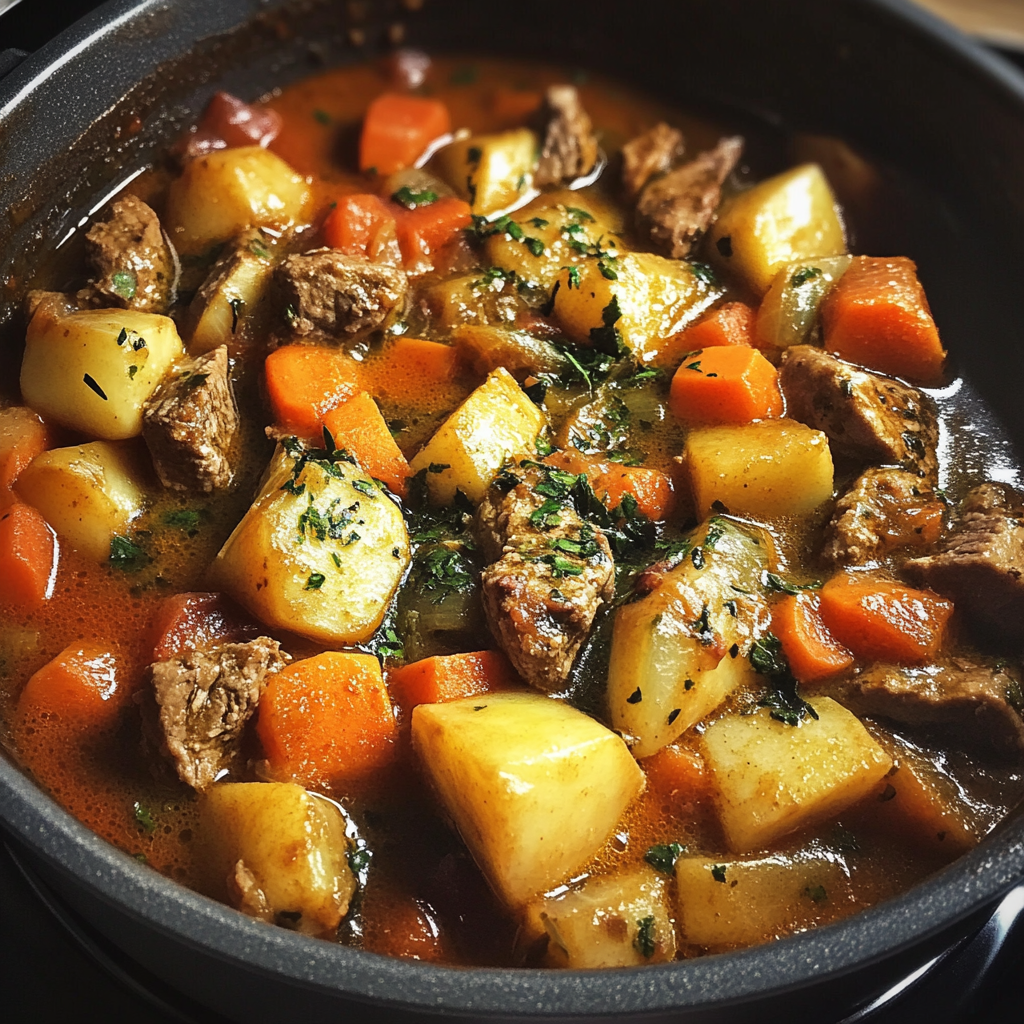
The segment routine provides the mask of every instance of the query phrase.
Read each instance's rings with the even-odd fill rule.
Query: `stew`
[[[744,947],[833,921],[902,891],[977,844],[1021,798],[1024,720],[1018,649],[1024,615],[1024,503],[1013,466],[979,467],[938,329],[910,258],[849,251],[849,224],[877,209],[881,172],[836,139],[736,134],[607,81],[518,61],[438,59],[400,50],[385,61],[324,72],[250,105],[226,94],[43,268],[28,295],[19,388],[0,405],[0,719],[12,753],[70,813],[147,865],[265,922],[382,953],[459,965],[633,966]]]

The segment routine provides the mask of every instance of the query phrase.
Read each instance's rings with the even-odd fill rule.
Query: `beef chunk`
[[[952,599],[957,607],[976,626],[991,637],[1018,643],[1024,639],[1024,523],[1019,506],[1009,493],[993,484],[986,484],[971,491],[964,504],[961,517],[940,553],[908,561],[903,568],[907,577]]]
[[[870,468],[862,474],[839,501],[827,530],[823,556],[826,561],[841,565],[859,565],[882,558],[889,551],[903,547],[920,547],[935,543],[941,535],[945,505],[925,486],[916,474],[904,470],[889,468]]]
[[[589,117],[580,102],[578,92],[572,85],[549,86],[539,116],[542,124],[541,135],[543,140],[539,162],[534,178],[535,186],[542,187],[570,183],[575,179],[588,174],[594,169],[598,158],[598,146]]]
[[[210,492],[230,485],[233,475],[228,453],[239,426],[239,417],[229,381],[227,347],[221,346],[206,354],[182,364],[165,377],[144,407],[143,434],[161,482],[170,489]]]
[[[293,334],[305,337],[316,333],[329,339],[355,335],[381,327],[393,312],[403,304],[407,290],[407,280],[403,271],[394,267],[347,255],[337,250],[324,248],[285,258],[275,271],[275,282],[282,297],[286,318]]]
[[[628,198],[635,199],[647,183],[655,176],[669,171],[683,155],[685,146],[682,133],[661,121],[652,128],[629,141],[622,147],[622,174],[623,186]]]
[[[637,206],[637,215],[639,228],[648,233],[654,246],[666,256],[680,258],[687,256],[695,243],[711,224],[721,199],[721,186],[741,156],[744,143],[741,137],[723,138],[714,149],[700,154],[696,159],[681,166],[648,184],[641,193]]]
[[[614,563],[605,535],[585,523],[571,506],[549,501],[533,488],[547,477],[546,470],[527,468],[524,479],[505,495],[492,488],[478,508],[476,526],[481,545],[489,564],[482,573],[483,604],[491,631],[522,677],[538,690],[553,691],[564,685],[580,647],[588,636],[597,610],[612,597],[614,586]]]
[[[275,640],[261,637],[247,643],[227,644],[205,651],[193,651],[186,656],[156,663],[150,669],[164,753],[170,757],[180,778],[195,789],[201,790],[212,784],[220,773],[231,768],[237,758],[243,728],[256,709],[269,675],[282,669],[289,660]]]
[[[95,223],[86,234],[86,256],[91,275],[91,283],[78,294],[84,305],[113,306],[145,312],[165,313],[170,306],[175,278],[174,262],[156,214],[147,204],[130,195],[113,203],[107,220]]]
[[[953,656],[940,664],[914,668],[878,664],[844,677],[828,681],[822,689],[859,715],[873,715],[929,730],[954,731],[959,744],[982,752],[1004,756],[1024,753],[1024,723],[1018,710],[1021,705],[1021,686],[1017,671],[999,663]]]
[[[826,434],[836,449],[846,455],[872,463],[899,466],[913,473],[931,487],[936,484],[938,427],[933,405],[925,395],[910,386],[857,368],[811,346],[799,345],[787,350],[780,369],[780,383],[786,399],[788,415]]]

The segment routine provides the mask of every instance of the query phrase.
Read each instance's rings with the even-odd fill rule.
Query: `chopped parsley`
[[[198,533],[200,521],[200,514],[197,510],[183,509],[177,509],[166,512],[162,518],[163,524],[173,528],[182,530],[187,533],[189,537],[193,537]]]
[[[767,593],[780,593],[795,596],[804,591],[818,590],[823,586],[822,581],[814,581],[804,584],[797,584],[786,580],[773,572],[765,572],[762,581]]]
[[[770,708],[770,718],[790,726],[797,727],[806,716],[818,720],[818,715],[814,708],[800,697],[797,682],[793,675],[779,639],[769,631],[752,645],[749,655],[750,662],[755,671],[767,679],[769,690],[758,706]]]
[[[590,340],[596,349],[614,357],[620,357],[627,352],[620,332],[616,326],[622,315],[617,296],[613,296],[611,300],[602,311],[602,327],[590,329]]]
[[[538,216],[539,217],[533,217],[528,223],[533,227],[540,229],[548,226],[550,222],[546,220]]]
[[[107,396],[100,386],[90,374],[86,373],[83,378],[84,383],[99,397],[104,401],[108,400]]]
[[[122,299],[129,301],[135,297],[138,282],[136,274],[132,271],[117,271],[111,277],[111,290]]]
[[[331,116],[324,110],[318,108],[313,110],[313,119],[319,124],[325,126],[331,124],[332,120]]]
[[[574,220],[593,223],[595,219],[592,214],[582,208],[572,207],[567,207],[567,212]]]
[[[805,267],[799,269],[793,273],[790,279],[790,286],[797,289],[813,279],[822,276],[822,269],[815,267]]]
[[[544,243],[541,240],[534,237],[527,237],[523,239],[524,243],[533,256],[538,257],[542,256],[545,251]]]
[[[326,576],[321,573],[311,573],[304,588],[306,590],[320,590],[323,585],[326,581]]]
[[[532,526],[541,530],[549,530],[559,525],[561,521],[562,502],[548,497],[530,516],[529,520]]]
[[[356,478],[352,482],[352,486],[355,490],[364,495],[371,498],[376,498],[378,494],[376,487],[371,481]]]
[[[136,801],[133,805],[133,814],[136,821],[146,832],[151,834],[155,832],[157,828],[157,822],[149,808],[140,802]]]
[[[382,659],[389,658],[400,659],[404,657],[404,645],[402,639],[393,628],[388,627],[383,630],[383,639],[377,644],[377,655]]]
[[[110,548],[109,563],[112,567],[125,571],[132,571],[142,568],[152,560],[144,549],[125,536],[116,535],[111,538]]]
[[[403,186],[391,195],[392,200],[398,204],[410,210],[415,210],[420,206],[424,206],[436,203],[439,197],[437,193],[428,189],[420,191],[415,191],[408,186]]]
[[[726,883],[726,865],[718,864],[711,867],[711,872],[713,879],[717,882],[722,883]]]
[[[712,268],[709,264],[699,261],[690,261],[690,267],[693,273],[699,280],[708,285],[714,287],[718,286],[719,282],[717,276]]]
[[[635,949],[646,959],[650,959],[656,951],[657,945],[654,937],[655,929],[655,919],[653,915],[648,915],[637,922],[638,928],[633,944]]]
[[[679,857],[687,850],[686,846],[676,842],[650,846],[643,859],[657,870],[665,874],[671,874]]]
[[[236,297],[227,300],[232,312],[232,322],[231,333],[234,334],[237,332],[240,310],[246,305],[244,300]]]

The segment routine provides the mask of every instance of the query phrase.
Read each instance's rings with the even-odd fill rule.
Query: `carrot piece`
[[[372,398],[366,392],[360,392],[332,410],[324,417],[323,426],[332,435],[336,447],[348,450],[372,476],[382,481],[399,496],[405,497],[409,465],[394,439],[381,412]]]
[[[314,438],[317,434],[324,416],[337,405],[354,395],[360,389],[360,364],[333,348],[302,345],[287,345],[276,350],[267,357],[264,367],[267,393],[275,425],[305,438]]]
[[[364,122],[360,145],[360,170],[365,171],[374,170],[380,175],[388,175],[414,164],[433,141],[451,130],[450,116],[446,106],[440,101],[401,94],[385,93],[370,103]]]
[[[649,785],[654,795],[663,805],[688,804],[707,799],[711,794],[711,780],[699,752],[684,744],[676,743],[665,746],[655,754],[639,761],[647,776]]]
[[[150,630],[153,645],[151,659],[154,663],[178,657],[192,650],[206,648],[222,644],[247,642],[260,635],[260,627],[250,619],[241,607],[224,595],[217,593],[193,593],[174,594],[162,602],[155,613]]]
[[[53,440],[50,431],[36,413],[24,406],[13,406],[0,410],[0,509],[18,500],[11,489],[21,471],[37,456],[52,446]]]
[[[854,573],[842,573],[825,584],[820,593],[820,615],[825,626],[834,637],[858,658],[868,660],[886,660],[902,664],[918,664],[932,660],[941,647],[946,625],[953,611],[953,604],[931,592],[909,588],[898,583],[859,576]]]
[[[670,409],[679,420],[689,423],[743,423],[782,416],[784,406],[775,367],[757,350],[739,345],[697,351],[688,355],[673,377],[670,394]]]
[[[845,359],[920,384],[936,383],[941,380],[945,353],[923,289],[918,279],[914,262],[906,258],[855,257],[849,268],[827,297],[822,307],[825,348]]]
[[[415,338],[400,337],[384,348],[383,353],[364,364],[364,374],[368,383],[367,389],[375,398],[408,404],[413,397],[430,395],[432,400],[442,405],[439,394],[450,391],[460,372],[459,352],[452,346]]]
[[[485,693],[520,688],[517,675],[504,655],[493,650],[426,658],[394,670],[389,675],[389,684],[397,701],[407,715],[418,705],[444,702]]]
[[[0,592],[0,603],[23,608],[38,607],[52,596],[56,578],[59,550],[56,534],[37,510],[26,504],[18,502],[0,512],[0,578],[3,582]]]
[[[378,196],[370,194],[355,194],[341,198],[324,223],[323,234],[326,245],[352,256],[363,256],[370,259],[398,259],[400,255],[397,238],[395,217],[385,204]]]
[[[836,674],[852,666],[854,662],[853,655],[830,634],[821,618],[819,596],[812,594],[801,594],[797,596],[786,596],[774,604],[771,611],[772,632],[778,637],[796,679],[801,682],[814,682]]]
[[[377,658],[367,654],[328,652],[295,663],[273,676],[260,701],[257,729],[272,775],[313,785],[357,777],[393,761],[398,727]]]
[[[757,313],[754,309],[742,302],[730,302],[722,305],[696,323],[684,330],[680,336],[681,351],[685,352],[721,346],[753,346],[754,342]]]
[[[418,206],[412,211],[395,205],[395,218],[399,245],[406,265],[415,265],[421,258],[436,252],[455,238],[471,223],[470,206],[462,200],[454,197],[442,197],[432,203]]]
[[[117,659],[113,653],[98,646],[72,644],[30,677],[19,698],[17,710],[18,727],[30,728],[44,722],[58,722],[75,730],[107,727],[117,717],[129,694],[119,683]]]

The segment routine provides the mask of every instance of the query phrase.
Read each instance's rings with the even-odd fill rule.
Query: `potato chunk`
[[[145,497],[137,478],[136,463],[130,450],[123,445],[104,442],[95,442],[84,445],[50,450],[36,457],[22,472],[17,481],[16,490],[27,503],[37,508],[62,540],[88,557],[104,563],[110,557],[112,537],[126,531],[130,522],[142,512]]]
[[[223,149],[192,160],[170,187],[164,221],[171,241],[183,255],[198,255],[252,227],[265,226],[285,227],[301,221],[310,196],[305,180],[274,153],[257,146]]]
[[[409,540],[401,512],[362,469],[350,461],[294,447],[279,447],[258,497],[219,552],[211,571],[219,586],[269,625],[290,630],[327,644],[360,643],[376,630],[410,560]]]
[[[103,440],[120,440],[141,434],[143,406],[171,366],[185,352],[173,321],[165,316],[128,310],[83,310],[60,316],[44,303],[29,324],[19,383],[26,403],[45,418]]]
[[[843,223],[825,175],[817,164],[804,164],[771,178],[736,196],[724,205],[710,233],[710,248],[721,266],[735,273],[758,295],[764,296],[781,265],[813,257],[835,256],[847,252]]]
[[[612,351],[613,331],[640,363],[649,363],[657,359],[663,348],[722,294],[722,289],[695,272],[691,264],[647,253],[628,253],[613,261],[590,259],[576,267],[564,269],[558,277],[553,313],[565,331],[574,340]]]
[[[532,902],[526,909],[524,927],[527,942],[548,936],[545,961],[549,966],[576,969],[632,966],[673,960],[675,952],[674,929],[667,909],[665,880],[648,868],[612,876],[590,879],[582,888]]]
[[[702,738],[702,753],[714,780],[717,810],[730,848],[736,852],[763,849],[777,839],[811,823],[834,815],[872,793],[892,766],[892,760],[854,715],[829,698],[820,697],[809,700],[819,718],[804,716],[795,727],[772,719],[766,707],[749,714],[729,714],[708,726]]]
[[[637,758],[649,757],[715,709],[732,691],[754,674],[746,655],[754,639],[768,627],[768,612],[760,575],[768,566],[768,542],[762,531],[740,526],[717,516],[694,532],[692,554],[667,574],[659,587],[643,599],[623,605],[616,614],[608,676],[608,699],[612,726],[622,734]]]
[[[564,881],[584,865],[603,845],[626,809],[644,788],[644,777],[622,740],[595,720],[564,703],[537,694],[493,693],[483,696],[415,708],[412,721],[412,743],[443,804],[493,888],[513,908]]]
[[[474,136],[456,141],[442,149],[434,158],[433,165],[441,177],[464,199],[469,202],[474,213],[486,216],[508,207],[530,191],[539,151],[539,142],[535,133],[525,128],[517,128],[502,133]]]
[[[508,371],[499,366],[443,424],[409,465],[413,474],[427,468],[427,486],[431,500],[442,505],[450,503],[460,488],[474,503],[479,502],[506,460],[517,453],[534,451],[536,439],[546,423],[543,414],[524,393]]]
[[[686,942],[715,949],[752,945],[811,926],[833,916],[836,903],[852,903],[850,886],[842,865],[833,857],[801,851],[793,856],[776,855],[757,859],[719,861],[702,857],[682,856],[676,862],[678,922]]]
[[[294,783],[225,783],[208,788],[201,799],[202,836],[209,845],[213,886],[227,882],[228,896],[239,910],[269,922],[284,921],[295,930],[331,939],[348,910],[357,883],[347,861],[349,845],[341,812],[332,803],[309,793]]]
[[[833,465],[828,441],[824,433],[789,419],[759,421],[750,424],[697,428],[687,436],[682,458],[688,473],[698,515],[707,515],[718,501],[733,514],[770,517],[804,515],[817,509],[833,496]]]

